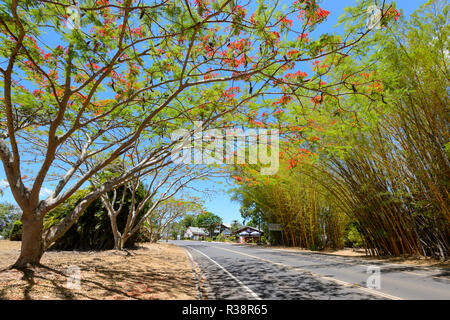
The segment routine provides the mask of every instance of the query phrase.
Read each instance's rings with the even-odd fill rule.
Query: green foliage
[[[21,221],[18,220],[13,223],[13,224],[10,231],[9,238],[12,241],[20,241],[22,237],[22,225]]]
[[[209,231],[210,236],[211,235],[214,229],[222,223],[222,218],[210,212],[202,212],[202,213],[198,215],[195,219],[194,224],[194,226],[198,227],[203,228]]]
[[[76,224],[74,225],[59,239],[55,243],[51,248],[62,250],[106,250],[114,248],[114,240],[109,217],[100,199],[97,199],[89,205],[80,217]],[[50,212],[46,218],[44,225],[48,228],[59,221],[72,211],[73,209],[89,190],[80,190],[63,205]],[[131,193],[127,191],[126,204],[118,215],[117,220],[119,230],[123,230],[128,216],[129,208],[131,201]],[[140,230],[125,243],[125,247],[131,247],[138,241],[142,242],[149,241],[144,230]],[[136,194],[136,200],[139,201],[144,197],[144,191],[141,187]],[[121,191],[123,187],[118,188],[118,198],[121,199]]]
[[[350,223],[347,227],[344,235],[344,239],[346,246],[351,247],[357,248],[363,246],[363,239],[356,226],[354,223]]]
[[[189,227],[194,225],[195,221],[195,216],[190,214],[188,214],[181,220],[180,224],[186,229]]]
[[[9,237],[10,232],[15,221],[20,219],[21,214],[17,207],[11,204],[5,203],[1,203],[0,206],[0,235],[4,237],[5,238]]]
[[[238,220],[234,220],[233,222],[232,220],[231,227],[231,234],[233,234],[239,229],[243,226]]]
[[[260,226],[258,220],[262,219],[262,226],[271,223],[281,224],[284,236],[282,240],[280,232],[271,232],[271,239],[273,243],[304,247],[313,250],[329,247],[337,249],[343,246],[343,233],[346,222],[345,216],[337,201],[325,186],[321,185],[317,180],[320,176],[320,172],[314,169],[311,163],[303,162],[301,166],[293,168],[289,167],[285,160],[282,160],[277,174],[270,177],[260,175],[258,170],[247,166],[238,168],[233,173],[240,186],[234,190],[234,199],[241,203],[241,214],[250,221],[248,225],[252,224],[256,227]],[[327,243],[323,242],[324,237],[328,238]]]

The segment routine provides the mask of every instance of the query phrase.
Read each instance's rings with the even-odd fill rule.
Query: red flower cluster
[[[299,36],[298,36],[297,40],[303,39],[305,42],[309,42],[309,41],[308,37],[309,33],[303,33]]]
[[[289,27],[287,26],[292,27],[293,23],[293,20],[287,19],[286,17],[282,17],[284,18],[280,19],[282,29],[283,28],[287,27]]]
[[[323,8],[318,8],[315,12],[315,17],[316,21],[319,20],[325,20],[327,18],[330,13],[330,11],[326,10],[321,9]]]
[[[396,9],[392,8],[388,11],[387,15],[388,13],[388,16],[394,16],[395,21],[397,21],[400,16],[400,14]]]
[[[241,91],[240,87],[231,87],[224,92],[224,96],[229,99],[233,98],[237,95],[235,94],[241,92]]]
[[[314,105],[320,104],[324,101],[322,101],[322,97],[319,95],[314,96],[312,99],[311,97],[311,101],[315,104]]]
[[[312,4],[308,4],[309,1],[297,1],[293,3],[298,5],[296,6],[300,8],[301,8],[300,2],[301,3],[307,3],[304,8],[305,8],[305,9],[300,9],[297,18],[302,20],[303,21],[306,17],[307,19],[307,24],[309,25],[313,23],[316,23],[324,21],[328,16],[330,13],[330,11],[322,9],[323,8],[318,7],[316,3],[314,1]],[[313,5],[313,10],[311,15],[311,8]],[[306,9],[307,8],[309,8],[308,11]]]
[[[289,73],[285,75],[286,80],[287,79],[300,80],[300,79],[302,80],[307,77],[307,73],[306,73],[302,71],[297,71],[297,72],[293,74]]]
[[[143,27],[141,26],[137,28],[132,28],[131,30],[131,34],[138,36],[139,38],[143,38],[144,34],[143,36],[142,29]]]
[[[279,114],[284,112],[284,110],[280,108],[276,108],[278,109],[273,113],[275,114]]]
[[[93,63],[90,63],[86,64],[87,69],[88,68],[91,68],[95,70],[98,70],[99,68],[99,66],[97,64]]]
[[[288,53],[289,58],[293,58],[291,57],[299,53],[299,51],[294,49],[295,50],[290,50]]]
[[[299,148],[298,150],[297,148],[297,154],[296,154],[289,160],[289,164],[288,168],[289,170],[293,168],[299,164],[303,159],[306,159],[313,155],[314,155],[314,153],[308,150],[303,148]]]
[[[209,68],[207,72],[204,74],[203,79],[206,80],[212,79],[216,77],[217,75],[218,77],[218,73],[216,73],[212,72],[212,68]]]
[[[288,95],[283,95],[280,100],[277,101],[272,104],[272,106],[281,105],[285,105],[291,101],[292,99],[292,97]]]
[[[33,91],[33,95],[37,97],[41,97],[41,96],[43,93],[43,91],[39,89],[40,90],[35,90]]]
[[[236,14],[239,17],[243,19],[244,17],[245,19],[246,13],[247,10],[242,7],[243,6],[237,5],[233,7],[232,12]]]
[[[273,31],[269,33],[274,37],[274,43],[279,43],[280,41],[281,36],[280,36],[279,32],[275,31]],[[266,40],[266,44],[270,44],[270,40]]]

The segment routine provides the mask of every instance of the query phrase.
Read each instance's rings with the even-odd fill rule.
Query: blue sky
[[[222,217],[225,223],[229,223],[233,220],[238,220],[242,222],[239,210],[240,206],[239,203],[231,201],[230,196],[226,191],[231,185],[224,180],[217,180],[213,182],[202,182],[194,186],[198,189],[208,189],[214,191],[202,197],[205,202],[205,206],[207,210],[216,214]],[[316,33],[331,33],[333,32],[340,33],[344,30],[334,28],[338,18],[344,11],[345,7],[353,5],[358,2],[354,0],[322,0],[321,7],[331,12],[327,20],[317,28]],[[402,10],[404,15],[408,16],[426,2],[425,0],[397,0],[396,3],[398,9]],[[5,189],[5,175],[2,167],[0,170],[0,189],[4,190],[4,195],[0,197],[0,202],[16,203],[8,189]],[[42,197],[46,196],[48,191],[44,188],[42,193]],[[290,3],[290,1],[281,1],[281,3]]]

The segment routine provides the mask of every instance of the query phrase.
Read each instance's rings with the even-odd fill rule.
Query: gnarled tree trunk
[[[20,255],[18,259],[11,268],[20,269],[37,266],[40,264],[40,260],[44,252],[43,237],[42,238],[43,223],[43,219],[39,217],[32,213],[24,213],[21,219],[23,227],[22,235],[21,250]]]

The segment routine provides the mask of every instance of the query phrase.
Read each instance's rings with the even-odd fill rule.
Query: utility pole
[[[169,222],[166,236],[166,242],[168,242],[170,229],[170,224]]]
[[[262,214],[260,213],[258,221],[259,237],[259,244],[261,244],[261,226],[262,218]]]

